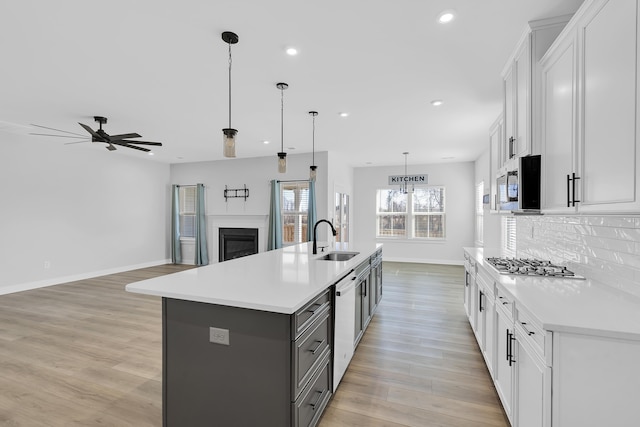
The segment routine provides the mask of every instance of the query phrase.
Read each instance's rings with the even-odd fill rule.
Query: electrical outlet
[[[49,269],[51,266],[51,262],[49,261],[44,261],[44,269]]]
[[[210,331],[209,338],[210,342],[213,343],[225,345],[229,345],[229,330],[220,328],[210,327]]]

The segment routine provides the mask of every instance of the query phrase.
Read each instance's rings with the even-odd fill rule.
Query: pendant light
[[[232,64],[231,45],[238,43],[239,40],[237,35],[232,32],[222,32],[222,40],[228,44],[229,60],[229,127],[221,130],[223,131],[223,153],[224,157],[232,158],[236,157],[235,146],[237,131],[236,129],[231,128],[231,68]]]
[[[318,114],[318,112],[316,111],[310,111],[309,113],[312,117],[313,128],[312,133],[312,164],[310,167],[310,178],[311,182],[316,180],[317,172],[317,167],[315,164],[315,118]]]
[[[283,131],[284,127],[283,126],[284,98],[283,93],[288,87],[288,83],[277,83],[276,86],[281,92],[281,152],[277,153],[278,159],[278,173],[286,173],[286,157],[287,153],[284,152],[283,143]]]
[[[410,152],[402,152],[405,157],[405,162],[404,175],[400,186],[400,190],[403,194],[407,194],[408,192],[408,184],[407,163],[407,157],[409,153]],[[412,188],[412,192],[413,190],[415,188]]]

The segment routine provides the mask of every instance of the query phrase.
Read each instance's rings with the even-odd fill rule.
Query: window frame
[[[309,181],[296,181],[290,182],[282,181],[280,185],[280,211],[282,238],[283,247],[287,246],[291,246],[307,242],[307,235],[305,225],[305,218],[306,220],[306,227],[308,227],[308,208],[309,186]],[[284,191],[300,191],[299,195],[294,197],[294,201],[298,197],[303,198],[299,201],[302,205],[304,197],[301,193],[305,190],[307,191],[306,210],[285,210]],[[285,231],[285,216],[295,216],[294,227],[294,237],[293,242],[286,240]]]
[[[178,194],[179,224],[180,241],[195,241],[196,236],[195,235],[196,207],[197,201],[197,185],[180,185]],[[185,218],[191,218],[191,222],[193,233],[193,235],[185,235],[184,231],[184,227],[187,222]],[[190,202],[192,202],[192,206],[186,206]],[[192,207],[193,211],[188,210]],[[194,194],[185,194],[188,192]]]
[[[399,194],[400,190],[392,188],[381,188],[376,190],[376,239],[389,240],[398,240],[410,242],[441,242],[446,240],[446,188],[442,185],[426,185],[404,193],[405,199],[404,203],[405,207],[405,211],[381,211],[379,202],[381,197],[380,193],[391,191]],[[441,211],[430,211],[424,212],[416,210],[414,197],[415,191],[425,190],[423,189],[435,189],[441,192],[443,200]],[[442,236],[435,237],[431,236],[416,236],[418,229],[416,225],[416,219],[420,217],[431,217],[441,216]],[[382,235],[380,232],[380,216],[404,216],[404,232],[400,235]]]

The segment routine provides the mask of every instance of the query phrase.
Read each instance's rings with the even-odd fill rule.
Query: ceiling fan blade
[[[79,144],[77,143],[91,142],[91,139],[83,139],[85,140],[70,142],[64,144],[64,145]]]
[[[32,126],[52,130],[59,132],[66,133],[79,136],[83,136],[83,135],[72,132],[67,131],[53,128],[48,127],[40,125],[34,124],[29,124]]]
[[[37,133],[28,133],[31,135],[46,136],[57,137],[66,138],[70,138],[85,139],[87,138],[85,134],[85,136],[80,136],[60,135],[47,134]]]
[[[116,145],[134,149],[146,152],[152,151],[149,149],[128,144],[128,143],[120,141],[113,141],[112,143]]]
[[[150,145],[157,146],[162,146],[162,143],[158,142],[140,141],[123,140],[119,142],[124,142],[130,144]]]
[[[107,141],[105,138],[96,132],[88,126],[81,123],[77,123],[79,124],[96,139],[99,141]]]
[[[127,133],[129,134],[111,135],[110,134],[110,138],[112,141],[117,140],[123,140],[129,138],[138,138],[142,136],[136,133]]]

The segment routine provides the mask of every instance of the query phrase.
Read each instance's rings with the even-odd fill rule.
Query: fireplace
[[[220,262],[258,253],[258,228],[219,228],[219,262]]]

